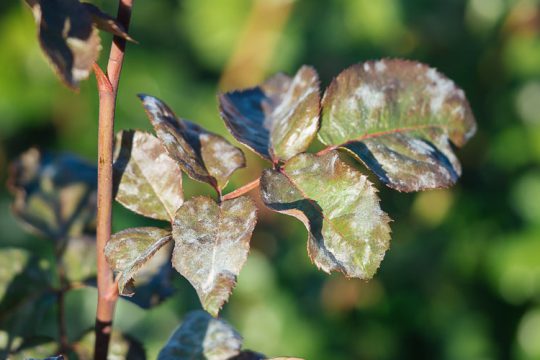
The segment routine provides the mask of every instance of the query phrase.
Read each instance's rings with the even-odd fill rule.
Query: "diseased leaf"
[[[122,24],[117,21],[116,19],[105,13],[101,11],[98,7],[93,4],[87,3],[82,3],[82,5],[91,17],[94,24],[98,29],[105,31],[129,41],[136,42],[129,35]]]
[[[274,162],[285,161],[297,154],[306,151],[309,145],[317,133],[319,124],[319,80],[315,69],[309,66],[302,66],[293,79],[283,74],[275,75],[260,86],[250,89],[225,93],[219,96],[221,115],[232,135],[239,141],[263,157]]]
[[[223,202],[219,205],[209,198],[205,197],[196,197],[188,201],[178,210],[173,225],[173,238],[175,243],[172,262],[177,271],[189,280],[197,292],[204,309],[216,317],[222,306],[228,299],[233,288],[236,284],[236,278],[245,262],[248,254],[250,238],[256,223],[256,207],[253,201],[247,196],[237,198]]]
[[[71,88],[76,89],[80,81],[85,79],[89,76],[92,65],[98,58],[101,49],[100,38],[97,30],[93,25],[92,18],[83,5],[76,0],[26,0],[27,4],[31,7],[37,24],[39,28],[39,40],[42,48],[58,74],[65,84]]]
[[[186,316],[180,327],[175,330],[164,347],[159,353],[158,360],[186,360],[195,359],[218,360],[226,360],[239,354],[242,344],[242,338],[235,329],[223,320],[215,319],[207,313],[202,311],[193,311]]]
[[[170,221],[174,218],[175,211],[183,204],[182,173],[177,163],[169,156],[159,140],[150,134],[138,131],[122,131],[117,134],[114,161],[115,181],[117,185],[116,200],[132,211],[151,218]]]
[[[380,208],[376,190],[366,177],[340,159],[340,155],[334,150],[320,157],[309,154],[299,154],[286,163],[282,171],[266,170],[261,177],[261,192],[264,203],[273,210],[293,216],[302,221],[308,230],[308,252],[313,262],[326,272],[339,271],[350,277],[369,279],[373,276],[380,264],[389,245],[390,235],[389,218]]]
[[[120,295],[132,296],[134,292],[133,282],[133,278],[138,271],[146,264],[159,249],[171,240],[171,236],[170,231],[158,228],[150,227],[145,227],[141,228],[133,228],[127,229],[113,235],[107,244],[104,251],[108,262],[113,270],[118,274],[118,284]]]
[[[12,209],[16,217],[36,233],[58,241],[58,246],[63,247],[67,238],[81,235],[83,231],[94,227],[96,208],[97,172],[95,167],[70,154],[54,154],[46,152],[41,153],[36,149],[30,149],[13,162],[10,169],[10,177],[8,181],[8,186],[15,196]]]
[[[195,124],[177,117],[167,105],[155,97],[140,94],[139,96],[158,137],[162,142],[172,158],[179,163],[183,170],[193,179],[210,184],[220,191],[224,188],[233,172],[240,168],[245,167],[245,158],[243,152],[229,143],[226,139],[216,134],[207,131]]]
[[[401,191],[415,191],[449,186],[455,183],[461,172],[461,167],[451,147],[450,142],[459,147],[463,146],[475,133],[476,125],[472,112],[463,92],[450,80],[432,68],[416,62],[389,59],[355,65],[342,72],[328,87],[322,100],[322,123],[319,136],[324,144],[344,147],[375,173],[386,185]]]

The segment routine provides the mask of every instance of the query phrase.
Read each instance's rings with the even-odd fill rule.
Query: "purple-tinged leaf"
[[[39,40],[42,48],[59,76],[67,86],[76,90],[80,81],[86,79],[89,75],[93,64],[98,58],[101,48],[101,41],[97,30],[93,24],[92,18],[83,5],[77,0],[26,0],[27,4],[31,7],[37,24],[39,28]]]
[[[188,201],[178,210],[173,225],[173,238],[175,243],[172,262],[177,271],[189,280],[197,292],[204,309],[216,317],[223,304],[228,300],[233,287],[236,285],[236,279],[247,258],[249,250],[249,242],[256,223],[256,207],[253,201],[248,196],[244,196],[217,204],[212,199],[205,197],[196,197]]]
[[[309,145],[316,135],[319,124],[319,105],[320,97],[318,76],[314,68],[304,65],[293,78],[280,74],[276,75],[257,87],[245,90],[229,92],[219,96],[221,115],[232,135],[239,141],[263,157],[275,163],[288,160],[297,154],[306,151]]]
[[[117,134],[114,161],[115,181],[117,185],[116,200],[132,211],[145,216],[156,219],[170,221],[174,218],[176,211],[183,203],[182,178],[182,171],[176,162],[169,155],[158,139],[150,134],[138,131],[122,131]]]
[[[91,17],[94,24],[98,29],[105,31],[129,41],[134,42],[136,41],[129,36],[123,25],[114,18],[107,14],[103,12],[96,6],[92,4],[88,3],[82,3],[82,5]]]
[[[348,277],[356,277],[362,279],[369,279],[374,275],[380,264],[389,245],[390,238],[389,217],[380,208],[376,190],[365,176],[344,162],[336,151],[332,151],[322,156],[307,154],[299,154],[287,162],[281,171],[266,170],[261,177],[261,192],[263,201],[270,209],[296,217],[303,222],[308,230],[308,252],[312,260],[318,267],[327,272],[340,271]]]
[[[230,325],[223,320],[215,319],[207,313],[202,311],[195,311],[188,314],[179,328],[174,331],[167,343],[159,353],[158,360],[184,360],[195,359],[218,360],[226,360],[232,358],[240,353],[243,339],[237,331]]]
[[[240,168],[245,167],[245,158],[243,152],[229,143],[226,139],[216,134],[207,131],[195,124],[177,117],[174,113],[165,103],[154,97],[146,95],[139,95],[142,102],[159,139],[160,139],[170,155],[192,179],[208,183],[220,191],[224,188],[233,172]]]
[[[344,147],[375,173],[386,185],[401,191],[415,191],[450,186],[456,182],[461,172],[460,164],[452,150],[450,142],[459,147],[463,146],[475,133],[476,126],[473,114],[463,92],[450,80],[432,68],[417,62],[387,59],[355,65],[342,72],[328,87],[322,100],[322,121],[319,137],[324,144]]]
[[[59,246],[64,247],[63,243],[67,238],[81,235],[86,230],[94,226],[96,207],[97,168],[70,154],[54,154],[46,152],[42,153],[33,148],[25,152],[11,164],[8,186],[15,196],[12,209],[16,217],[34,232],[59,242]]]
[[[107,244],[104,251],[108,262],[115,273],[118,273],[118,284],[120,295],[132,296],[134,293],[133,278],[145,264],[149,262],[156,253],[171,240],[171,235],[170,231],[158,228],[150,227],[144,227],[142,228],[133,228],[127,229],[113,235]]]

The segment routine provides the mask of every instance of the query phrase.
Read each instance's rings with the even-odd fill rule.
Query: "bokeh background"
[[[413,194],[398,193],[379,185],[383,208],[394,219],[392,244],[376,277],[368,283],[319,272],[307,257],[305,228],[295,219],[262,210],[252,243],[252,250],[237,287],[222,314],[244,335],[246,347],[271,355],[293,355],[309,359],[540,359],[540,1],[532,0],[168,0],[135,1],[131,33],[141,44],[129,46],[121,82],[116,128],[151,129],[135,94],[142,92],[158,96],[170,104],[178,114],[223,135],[226,131],[217,111],[216,92],[255,84],[278,70],[292,74],[304,63],[317,67],[324,87],[345,67],[364,60],[391,57],[416,59],[439,69],[465,90],[478,122],[478,133],[458,154],[465,168],[458,184],[451,189]],[[29,147],[74,152],[95,163],[98,113],[95,79],[84,82],[78,95],[61,86],[40,51],[31,11],[18,0],[0,1],[0,180],[5,183],[8,162]],[[115,320],[119,328],[142,342],[152,360],[187,311],[200,308],[194,290],[179,275],[175,280],[178,293],[148,312],[122,299]],[[9,210],[12,199],[3,185],[0,191],[0,247],[23,248],[46,257],[52,253],[51,243],[22,231]],[[67,299],[68,332],[71,339],[93,324],[96,293],[92,288],[74,291]],[[114,210],[114,231],[153,223],[117,206]],[[257,177],[263,164],[255,155],[248,155],[249,169],[237,172],[228,190]],[[28,324],[46,335],[56,334],[54,318],[45,316]],[[206,187],[185,179],[187,194],[208,193]],[[112,15],[117,1],[94,1]],[[110,37],[102,34],[104,49],[101,63],[106,58]],[[6,333],[0,331],[0,341],[5,341]]]

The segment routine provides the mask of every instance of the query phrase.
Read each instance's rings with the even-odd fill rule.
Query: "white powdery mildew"
[[[375,110],[380,109],[385,106],[385,93],[365,84],[361,84],[355,92],[355,96],[361,100],[364,107],[371,111]]]
[[[452,95],[456,91],[456,87],[453,81],[444,78],[434,69],[430,69],[426,72],[426,76],[432,83],[427,87],[428,94],[430,97],[430,109],[433,115],[441,110],[444,103],[448,97]]]
[[[385,71],[387,68],[386,63],[385,65],[384,61],[378,61],[375,63],[375,67],[376,71],[380,73]]]
[[[166,145],[171,145],[175,143],[176,141],[175,137],[172,135],[168,133],[162,133],[160,137]]]
[[[366,62],[365,64],[364,62],[363,68],[365,72],[369,72],[371,71],[370,64]]]
[[[408,142],[409,147],[412,152],[414,153],[418,153],[418,154],[430,156],[433,152],[433,149],[427,144],[423,141],[419,139],[413,138],[411,138]]]

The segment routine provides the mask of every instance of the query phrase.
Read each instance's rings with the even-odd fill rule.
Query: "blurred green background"
[[[324,87],[344,68],[356,62],[384,57],[403,57],[425,62],[439,69],[465,90],[480,126],[477,135],[458,154],[465,168],[458,184],[452,189],[405,195],[380,186],[383,209],[394,219],[392,244],[375,279],[366,283],[320,272],[311,264],[306,251],[306,232],[301,223],[286,216],[263,211],[252,241],[252,250],[237,287],[222,314],[244,335],[246,347],[272,356],[287,355],[315,359],[540,359],[540,2],[536,0],[158,0],[136,0],[130,34],[141,43],[129,46],[121,82],[116,128],[151,129],[136,95],[141,92],[159,96],[179,114],[223,135],[226,131],[217,111],[216,90],[251,85],[278,70],[293,74],[303,63],[317,67]],[[57,80],[40,51],[31,11],[18,0],[0,1],[0,180],[5,183],[8,162],[30,146],[77,153],[95,163],[97,143],[97,96],[94,78],[83,83],[79,94],[72,93]],[[200,307],[194,290],[178,274],[176,295],[147,312],[121,299],[116,318],[117,327],[143,342],[152,360],[186,312]],[[0,247],[23,247],[42,254],[53,252],[49,243],[23,232],[9,211],[11,198],[4,186],[0,192]],[[71,338],[94,324],[95,290],[78,290],[68,297],[68,330]],[[152,223],[116,205],[114,215],[114,231]],[[250,153],[248,160],[249,169],[237,172],[228,190],[257,177],[263,163]],[[57,331],[51,318],[31,325],[47,334]],[[185,179],[187,194],[209,192],[205,187]],[[116,1],[94,1],[110,14],[115,13]],[[106,58],[110,37],[102,34],[104,49],[100,63]]]

